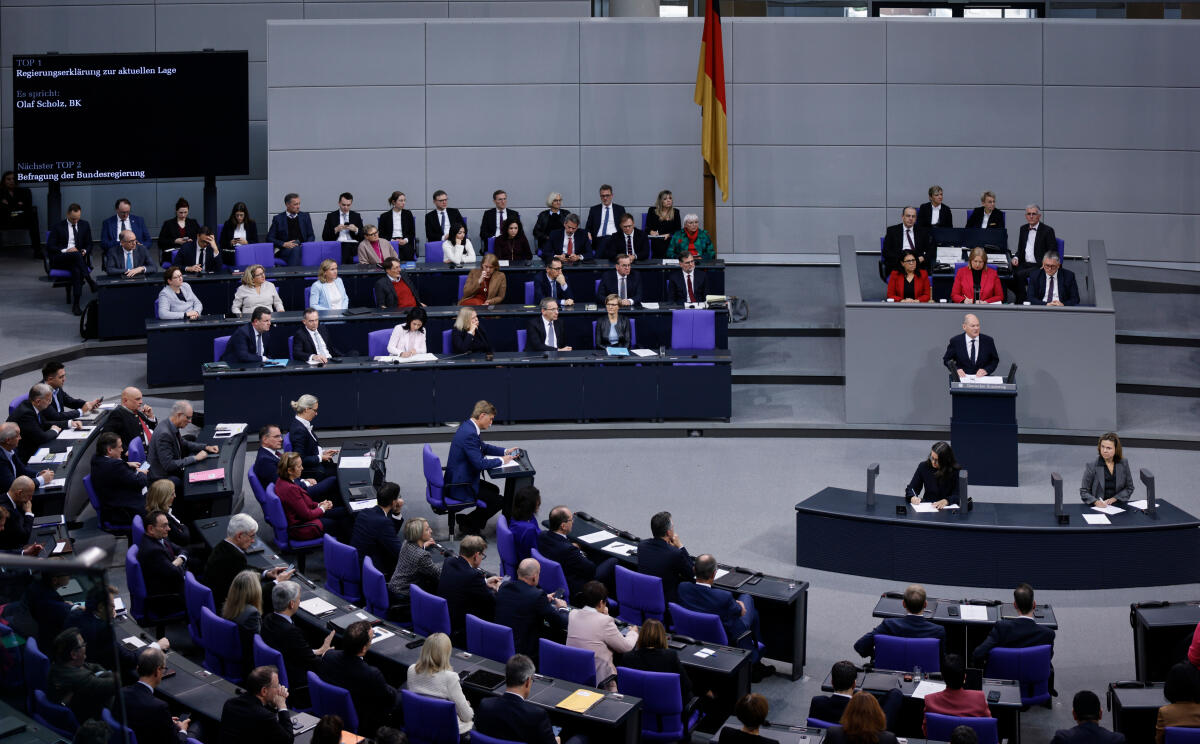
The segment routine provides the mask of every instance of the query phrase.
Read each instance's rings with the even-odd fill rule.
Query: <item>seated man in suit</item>
[[[755,664],[753,671],[754,681],[759,681],[774,674],[774,667],[761,663],[757,642],[762,638],[758,615],[751,596],[747,594],[735,595],[729,591],[714,585],[718,561],[710,554],[702,554],[696,558],[694,565],[695,583],[682,582],[678,586],[679,604],[692,611],[718,615],[724,627],[728,642],[732,645],[750,650]]]
[[[138,557],[147,591],[146,607],[162,615],[183,611],[184,607],[183,599],[185,566],[188,556],[180,547],[169,541],[170,526],[166,512],[154,509],[145,516],[145,533],[139,545]]]
[[[882,254],[885,264],[885,277],[898,270],[903,274],[900,262],[904,251],[912,251],[918,260],[918,269],[931,270],[935,256],[933,241],[927,230],[916,227],[917,209],[907,205],[902,211],[902,222],[888,227],[885,235]]]
[[[586,260],[592,260],[594,243],[589,237],[587,233],[579,231],[579,217],[574,214],[567,214],[562,220],[563,229],[554,231],[550,233],[544,245],[539,246],[540,257],[548,266],[552,257],[557,257],[561,262],[572,264]]]
[[[35,482],[35,488],[49,483],[54,478],[54,471],[49,469],[37,471],[27,465],[24,459],[17,452],[21,438],[20,428],[16,423],[10,422],[0,423],[0,493],[7,492],[15,479],[24,475]]]
[[[992,648],[1026,648],[1034,646],[1047,645],[1053,646],[1055,639],[1055,631],[1048,627],[1038,624],[1034,616],[1036,605],[1033,588],[1028,583],[1023,583],[1014,589],[1014,600],[1013,605],[1019,614],[1017,618],[1000,619],[992,628],[988,636],[972,653],[972,659],[980,666],[985,665]]]
[[[559,643],[565,643],[568,616],[566,602],[542,591],[539,587],[541,565],[535,558],[526,558],[519,563],[515,580],[503,582],[497,592],[495,604],[495,622],[512,628],[516,652],[537,658],[540,638],[546,637]]]
[[[103,268],[107,275],[129,278],[158,271],[158,267],[153,261],[144,245],[138,243],[132,231],[126,230],[121,232],[118,245],[105,253],[103,261]]]
[[[351,209],[353,202],[353,195],[347,191],[339,194],[338,209],[327,213],[323,226],[322,241],[338,241],[342,250],[341,263],[349,263],[357,252],[357,246],[364,232],[364,223],[359,213]]]
[[[80,304],[83,285],[85,281],[94,292],[97,286],[90,275],[92,248],[92,237],[89,223],[81,218],[81,207],[77,204],[73,203],[68,206],[66,219],[50,227],[46,244],[47,255],[51,268],[69,271],[72,288],[73,312],[79,316],[82,312]]]
[[[696,261],[694,256],[687,254],[679,258],[680,272],[668,272],[668,301],[677,304],[704,302],[707,295],[707,287],[704,273],[695,270]]]
[[[285,261],[287,265],[296,266],[302,262],[302,244],[316,241],[309,213],[300,212],[301,200],[297,193],[290,193],[284,196],[285,212],[274,215],[266,239],[273,244],[275,256]]]
[[[905,591],[903,602],[907,614],[900,618],[886,618],[871,631],[865,634],[854,643],[854,650],[862,657],[875,656],[875,635],[884,635],[908,638],[938,638],[944,650],[946,639],[946,633],[943,627],[925,618],[923,614],[926,607],[926,592],[922,586],[914,584],[908,586]]]
[[[120,402],[109,414],[103,431],[119,434],[124,447],[122,456],[127,457],[130,443],[135,439],[141,437],[147,453],[154,429],[159,425],[151,406],[143,402],[143,395],[139,388],[130,386],[122,390]]]
[[[56,635],[53,641],[53,660],[48,679],[47,695],[51,701],[68,707],[79,721],[100,717],[102,709],[111,705],[115,690],[112,672],[87,661],[87,646],[78,630],[73,628],[67,628]]]
[[[527,326],[527,336],[526,349],[534,351],[571,351],[572,347],[566,344],[563,328],[563,323],[559,316],[558,302],[554,299],[549,297],[543,297],[539,303],[541,314],[540,318],[530,320]]]
[[[496,407],[484,399],[475,404],[470,419],[459,426],[452,440],[445,470],[445,481],[449,484],[457,484],[448,495],[461,500],[472,498],[485,503],[484,507],[477,507],[468,514],[455,515],[458,531],[469,534],[479,534],[490,517],[501,510],[503,505],[499,489],[493,483],[481,481],[482,472],[506,464],[512,460],[516,447],[506,449],[483,442],[480,435],[492,425],[496,414]]]
[[[1080,301],[1078,288],[1073,271],[1061,267],[1061,260],[1056,250],[1044,252],[1042,259],[1042,271],[1029,274],[1027,297],[1030,304],[1061,307],[1078,305]]]
[[[980,333],[981,323],[975,314],[966,314],[962,326],[964,333],[951,338],[943,357],[943,364],[962,381],[969,376],[981,377],[992,374],[1000,364],[993,337]]]
[[[1012,261],[1016,301],[1019,305],[1025,301],[1030,275],[1035,273],[1042,267],[1044,255],[1048,252],[1058,253],[1057,241],[1054,229],[1048,225],[1041,222],[1041,210],[1037,204],[1030,204],[1025,209],[1026,224],[1021,226],[1016,243],[1016,251]]]
[[[620,230],[608,237],[604,250],[605,257],[614,262],[618,256],[625,255],[637,260],[646,260],[650,258],[650,250],[649,239],[642,230],[635,228],[633,214],[626,213],[620,217]]]
[[[261,635],[264,642],[282,655],[290,688],[296,694],[295,703],[302,706],[301,698],[307,699],[307,671],[318,672],[318,661],[330,650],[335,633],[331,630],[321,646],[315,649],[310,646],[303,633],[295,624],[293,618],[300,605],[300,585],[291,580],[277,582],[269,593],[273,612],[265,615],[261,622]]]
[[[101,506],[102,518],[115,524],[130,525],[134,515],[141,515],[144,510],[146,501],[143,492],[149,485],[145,470],[139,468],[137,463],[130,463],[121,459],[122,441],[116,433],[104,432],[97,440],[96,449],[91,461],[91,481]]]
[[[189,275],[227,273],[226,268],[223,263],[220,250],[212,229],[207,226],[202,226],[198,228],[196,240],[185,244],[178,250],[172,263],[180,267]]]
[[[266,361],[272,357],[269,356],[271,317],[271,310],[260,305],[253,310],[250,323],[241,325],[232,333],[222,354],[221,361],[236,363],[253,363]]]
[[[830,677],[831,684],[834,690],[832,695],[816,695],[811,699],[808,717],[829,723],[838,724],[841,720],[844,711],[855,691],[858,669],[852,662],[843,660],[835,663],[832,668]],[[888,730],[894,730],[897,716],[905,698],[900,690],[893,688],[880,702],[886,717]]]
[[[652,538],[641,540],[638,545],[638,573],[656,576],[662,579],[664,595],[667,602],[679,602],[678,586],[681,582],[695,581],[694,560],[688,553],[674,529],[670,512],[663,511],[653,515],[650,523]]]
[[[214,547],[205,564],[203,574],[198,579],[212,591],[216,609],[220,611],[234,578],[247,567],[246,551],[252,547],[256,539],[258,524],[252,517],[242,512],[232,516],[228,522],[226,537]],[[283,567],[276,567],[262,572],[264,582],[269,581],[286,582],[294,574]]]
[[[373,287],[375,301],[381,309],[414,307],[418,305],[425,307],[425,303],[421,302],[417,289],[408,276],[403,271],[401,263],[397,258],[387,257],[382,264],[385,275],[377,280]]]
[[[359,511],[356,515],[350,544],[358,551],[359,559],[370,557],[376,569],[389,579],[394,571],[403,543],[400,533],[403,523],[401,511],[404,504],[398,484],[385,481],[376,491],[376,506]]]
[[[334,346],[329,338],[327,329],[320,325],[319,314],[317,310],[308,307],[303,313],[303,327],[297,330],[293,337],[292,352],[292,358],[297,361],[305,361],[315,364],[323,364],[333,359],[343,356],[342,352]]]
[[[288,691],[280,685],[276,668],[269,666],[262,666],[254,669],[248,674],[242,684],[246,691],[224,702],[220,718],[221,740],[229,742],[244,741],[259,744],[292,744],[294,737],[290,713],[287,708]]]
[[[265,491],[268,485],[275,483],[279,476],[278,468],[283,452],[283,434],[277,425],[265,425],[260,430],[260,447],[253,467],[254,473]],[[334,498],[338,488],[336,475],[320,479],[302,477],[293,482],[307,493],[316,502]]]
[[[494,208],[487,209],[483,214],[481,221],[479,246],[481,251],[486,250],[489,238],[498,237],[506,219],[512,218],[520,222],[520,213],[507,207],[507,194],[502,188],[493,192]]]
[[[116,213],[103,221],[100,238],[100,247],[106,254],[121,246],[124,242],[122,234],[127,231],[132,233],[134,242],[146,246],[151,244],[152,239],[143,218],[131,213],[131,202],[125,198],[119,198],[116,202],[114,208]]]
[[[444,190],[438,189],[431,195],[435,208],[426,213],[425,217],[426,239],[427,243],[426,251],[431,250],[430,245],[434,246],[433,250],[440,251],[440,244],[458,230],[456,226],[466,225],[458,209],[448,207],[448,195]]]
[[[925,712],[958,717],[990,717],[991,713],[983,690],[967,690],[962,688],[965,682],[965,661],[959,654],[947,654],[941,664],[941,669],[946,688],[939,692],[927,694],[924,700]]]
[[[505,690],[502,696],[485,697],[479,704],[475,712],[474,728],[481,733],[498,739],[525,742],[531,744],[558,744],[560,739],[554,735],[548,715],[544,709],[527,701],[536,669],[534,662],[526,655],[517,653],[508,660],[505,666]]]
[[[20,428],[21,436],[17,451],[23,460],[28,460],[40,448],[55,440],[64,428],[81,428],[81,423],[76,420],[60,420],[57,425],[48,410],[53,403],[53,388],[45,383],[38,383],[31,387],[27,399],[21,402],[8,417],[8,421],[15,423]]]
[[[487,546],[486,540],[478,535],[467,535],[460,543],[458,554],[447,557],[443,564],[439,580],[437,594],[447,600],[452,632],[451,637],[453,642],[460,647],[465,646],[465,616],[470,613],[483,620],[493,622],[495,611],[495,594],[502,581],[502,577],[496,576],[485,578],[480,569]]]
[[[317,673],[321,680],[349,691],[360,719],[359,734],[372,737],[380,725],[400,719],[400,697],[398,691],[387,683],[381,671],[366,662],[364,658],[371,645],[372,627],[368,621],[359,621],[349,624],[341,641],[341,650],[330,650],[319,660]]]
[[[1100,698],[1091,690],[1081,690],[1075,694],[1072,703],[1072,715],[1077,725],[1070,729],[1061,729],[1056,731],[1050,744],[1124,744],[1126,738],[1123,734],[1102,728],[1099,724],[1103,716]]]
[[[151,440],[147,454],[150,465],[149,477],[152,481],[162,478],[169,478],[175,482],[177,491],[182,491],[184,469],[194,463],[205,460],[208,456],[219,452],[217,445],[210,445],[182,438],[181,430],[191,422],[194,412],[192,405],[186,401],[180,400],[173,404],[168,418],[157,426]]]
[[[150,646],[139,651],[136,663],[137,682],[123,688],[122,693],[126,714],[125,723],[133,732],[140,744],[186,744],[190,720],[182,720],[171,715],[166,701],[155,697],[155,691],[167,670],[165,655],[158,647]]]
[[[641,303],[643,295],[641,277],[636,273],[632,272],[632,257],[621,254],[616,257],[614,270],[606,272],[602,275],[597,292],[597,298],[603,298],[615,293],[621,300],[621,305],[625,307],[632,307]]]
[[[65,367],[60,361],[50,361],[42,367],[42,381],[51,387],[51,404],[41,412],[44,420],[57,421],[69,420],[88,415],[98,407],[102,399],[98,398],[88,401],[76,398],[68,394],[63,388],[66,377]]]
[[[570,306],[574,304],[573,293],[563,274],[562,260],[557,257],[552,257],[547,261],[544,273],[536,275],[534,282],[535,290],[534,301],[538,302],[547,298],[555,300],[563,306]]]
[[[569,538],[573,523],[573,513],[567,506],[556,506],[549,512],[548,529],[537,534],[537,549],[543,556],[560,564],[566,578],[571,598],[577,598],[586,583],[593,580],[602,581],[610,591],[615,592],[615,568],[618,562],[615,557],[608,558],[598,565],[592,562],[582,551],[579,546],[571,542]]]
[[[602,184],[599,190],[600,203],[590,207],[585,229],[593,243],[601,244],[604,238],[617,232],[621,217],[625,214],[625,207],[613,202],[613,188],[607,184]]]
[[[35,488],[34,480],[23,475],[14,479],[4,496],[0,497],[0,507],[8,513],[0,530],[0,550],[11,551],[22,550],[30,545],[34,517],[32,509],[32,500]]]

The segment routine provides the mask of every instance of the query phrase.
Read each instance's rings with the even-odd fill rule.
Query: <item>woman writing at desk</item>
[[[901,269],[892,272],[888,280],[887,299],[902,303],[931,302],[931,287],[927,273],[922,269],[917,268],[918,264],[915,254],[910,251],[905,251],[901,259]]]
[[[1004,301],[1004,293],[996,270],[987,266],[987,253],[984,248],[977,246],[970,251],[967,265],[960,268],[956,273],[952,290],[952,301],[956,303],[974,304],[979,303],[996,303]]]
[[[956,462],[953,451],[948,443],[941,441],[933,445],[928,459],[920,463],[906,489],[906,496],[911,504],[915,505],[930,500],[936,510],[947,506],[959,504],[958,475],[960,468]],[[924,498],[920,495],[924,492]]]
[[[427,313],[422,307],[412,307],[407,314],[405,323],[396,325],[389,338],[387,349],[389,355],[406,358],[414,355],[427,353],[426,336],[424,326],[427,319]]]
[[[1097,445],[1099,455],[1095,461],[1087,464],[1081,485],[1080,494],[1082,501],[1095,507],[1102,507],[1129,500],[1134,490],[1130,467],[1123,457],[1122,446],[1116,433],[1108,432],[1101,436]]]

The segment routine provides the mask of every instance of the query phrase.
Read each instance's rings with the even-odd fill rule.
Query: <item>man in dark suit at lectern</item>
[[[966,314],[962,326],[964,333],[951,338],[942,361],[952,373],[962,380],[971,375],[978,377],[992,374],[1000,363],[993,339],[980,332],[981,325],[978,317],[973,314]]]

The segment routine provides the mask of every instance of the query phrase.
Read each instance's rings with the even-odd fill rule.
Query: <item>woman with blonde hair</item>
[[[956,273],[952,289],[952,301],[956,303],[972,304],[981,303],[998,303],[1003,301],[1005,295],[996,270],[987,265],[987,253],[984,247],[976,246],[968,253],[968,264],[960,268]]]
[[[449,662],[451,650],[451,642],[447,635],[439,632],[431,634],[422,646],[419,661],[408,668],[407,686],[410,691],[419,694],[452,701],[455,705],[458,718],[460,735],[470,731],[473,725],[473,712],[462,691],[459,676],[453,670]]]
[[[462,306],[469,306],[492,305],[503,303],[507,290],[506,275],[499,270],[499,260],[496,254],[488,253],[483,256],[480,268],[474,269],[469,272],[464,286],[463,295],[458,304]]]
[[[234,296],[231,311],[236,314],[247,314],[252,312],[255,308],[260,306],[269,308],[274,312],[282,312],[285,308],[275,286],[271,282],[266,280],[265,266],[258,264],[252,264],[246,268]]]
[[[190,529],[172,513],[171,508],[176,496],[175,483],[169,479],[164,478],[152,482],[147,489],[145,514],[158,510],[166,512],[170,531],[168,539],[173,543],[180,546],[186,546],[191,544]]]
[[[310,394],[304,394],[290,404],[296,414],[289,428],[290,449],[301,456],[304,466],[303,478],[311,478],[321,481],[336,476],[336,466],[331,460],[338,450],[321,448],[313,427],[312,422],[318,414],[319,404],[317,397]],[[323,482],[309,490],[319,493],[324,493],[327,487]]]
[[[667,245],[674,234],[682,230],[681,218],[679,212],[674,208],[672,191],[663,190],[658,193],[655,204],[648,210],[645,228],[650,241],[652,258],[660,258],[666,255]]]
[[[568,212],[562,208],[563,197],[561,193],[551,191],[546,200],[547,209],[539,213],[532,232],[535,244],[540,248],[542,244],[546,242],[551,234],[563,229],[562,221]]]
[[[469,306],[464,306],[459,311],[454,324],[451,335],[453,353],[458,354],[477,352],[491,352],[491,346],[481,325],[476,310]]]
[[[348,296],[342,280],[338,275],[338,263],[330,259],[324,259],[319,266],[317,281],[312,285],[309,298],[308,307],[319,310],[344,310],[348,308]]]
[[[244,570],[237,574],[232,582],[221,610],[221,617],[237,624],[242,644],[242,657],[247,668],[253,668],[252,640],[254,635],[260,632],[263,609],[261,579],[256,571]]]

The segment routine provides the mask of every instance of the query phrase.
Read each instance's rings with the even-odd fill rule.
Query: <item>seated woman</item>
[[[621,301],[617,294],[609,294],[605,299],[606,315],[601,317],[596,323],[595,330],[595,345],[597,349],[612,347],[630,348],[631,342],[631,329],[629,319],[619,315]]]
[[[641,628],[635,649],[620,656],[619,666],[646,671],[678,674],[679,678],[682,702],[685,707],[692,697],[692,685],[687,673],[681,665],[677,652],[667,646],[667,637],[665,628],[661,622],[652,618],[646,620]]]
[[[511,516],[508,522],[509,528],[513,535],[518,562],[531,556],[531,551],[537,544],[537,540],[540,529],[537,518],[541,503],[540,492],[535,486],[527,485],[518,489],[514,495]]]
[[[344,310],[349,307],[348,296],[342,280],[338,275],[338,263],[330,259],[324,259],[319,266],[317,281],[311,287],[308,306],[318,310]]]
[[[624,637],[609,614],[607,589],[600,581],[590,581],[585,584],[581,594],[582,608],[571,612],[568,621],[567,646],[593,651],[597,685],[615,673],[613,653],[626,653],[633,650],[638,638],[638,628],[632,625]],[[616,681],[607,683],[605,689],[617,691]]]
[[[255,221],[249,217],[247,205],[243,202],[237,202],[233,207],[229,218],[221,228],[219,245],[221,250],[223,263],[231,266],[236,264],[236,246],[260,242]]]
[[[727,726],[722,729],[717,744],[739,744],[743,743],[762,744],[776,740],[761,736],[759,730],[767,721],[769,705],[765,697],[757,693],[749,693],[737,701],[734,710],[734,714],[743,726],[739,730]]]
[[[886,717],[876,698],[869,692],[861,690],[854,694],[846,707],[839,725],[825,730],[825,744],[897,744],[897,737],[886,729]]]
[[[473,728],[473,710],[463,694],[459,677],[450,664],[451,642],[447,635],[439,632],[431,634],[422,646],[418,662],[408,667],[406,688],[415,693],[454,702],[458,718],[460,736]]]
[[[320,481],[314,491],[317,495],[325,494],[330,487],[325,481],[331,479],[336,483],[336,467],[331,460],[338,450],[330,449],[321,450],[320,446],[313,429],[312,422],[318,414],[319,400],[311,394],[304,394],[290,404],[296,415],[290,425],[288,433],[291,449],[300,455],[304,464],[304,477]]]
[[[984,192],[981,196],[981,207],[973,210],[969,216],[965,225],[966,228],[1005,228],[1005,217],[1004,212],[995,208],[996,200],[995,194],[989,190]]]
[[[495,254],[484,254],[480,268],[471,270],[468,275],[464,286],[463,295],[458,304],[464,306],[494,305],[504,303],[507,287],[506,275],[498,270],[499,260]]]
[[[203,311],[203,306],[190,287],[183,279],[183,271],[177,266],[172,266],[164,272],[164,280],[166,285],[159,293],[157,299],[157,316],[161,319],[196,319]]]
[[[538,214],[532,234],[535,242],[539,247],[548,240],[552,233],[563,230],[562,220],[568,212],[562,208],[562,193],[552,192],[548,196],[546,202],[548,208]]]
[[[532,259],[532,252],[528,241],[524,234],[522,226],[518,219],[510,216],[504,221],[500,236],[496,237],[492,250],[488,255],[494,254],[500,260],[514,260],[527,261]]]
[[[210,228],[205,225],[198,228],[196,241],[185,245],[177,251],[173,263],[180,266],[189,274],[220,273],[226,272],[216,240]]]
[[[695,214],[688,214],[683,219],[683,229],[677,232],[671,237],[669,248],[667,253],[668,257],[678,258],[686,254],[694,256],[699,260],[715,258],[715,249],[711,238],[708,233],[700,228],[699,217]]]
[[[462,307],[458,313],[451,333],[453,353],[458,354],[476,352],[491,352],[491,346],[481,325],[476,311],[470,307]]]
[[[977,246],[968,253],[968,264],[958,269],[955,276],[951,296],[953,302],[968,304],[1003,302],[1004,292],[996,270],[987,265],[987,253],[984,248]]]
[[[152,482],[147,489],[146,498],[145,514],[158,510],[164,511],[168,518],[169,533],[168,538],[170,542],[182,547],[191,546],[192,542],[189,528],[171,512],[176,496],[175,484],[172,480],[164,478]]]
[[[920,462],[906,490],[906,496],[912,504],[916,505],[926,500],[933,502],[933,506],[939,510],[949,505],[959,505],[958,476],[960,468],[957,463],[951,446],[942,440],[932,446],[928,459]],[[924,498],[920,495],[924,492]]]
[[[265,266],[259,264],[253,264],[247,267],[241,278],[241,283],[235,292],[230,312],[237,314],[251,314],[255,308],[260,306],[269,308],[274,312],[281,312],[285,309],[281,299],[273,283],[266,280]]]
[[[1129,464],[1123,457],[1123,451],[1118,435],[1112,431],[1100,436],[1097,444],[1098,456],[1094,462],[1087,464],[1080,488],[1080,495],[1083,502],[1096,507],[1102,507],[1114,504],[1121,506],[1130,499],[1134,491],[1134,485]]]
[[[1164,744],[1166,727],[1182,727],[1195,728],[1200,727],[1200,683],[1198,670],[1188,662],[1184,661],[1176,664],[1169,670],[1162,693],[1169,704],[1158,708],[1155,738],[1156,744]]]
[[[425,324],[427,319],[427,312],[422,307],[414,307],[409,309],[403,324],[397,324],[393,329],[387,345],[387,351],[389,355],[405,358],[418,354],[427,353]]]
[[[901,260],[901,270],[893,271],[888,280],[887,299],[899,302],[931,302],[931,287],[928,276],[925,270],[917,268],[918,262],[915,254],[910,251],[904,251]]]
[[[442,246],[444,263],[458,265],[468,262],[473,263],[476,259],[476,254],[471,241],[467,238],[465,225],[458,225],[449,239],[444,240]]]
[[[389,257],[398,257],[396,250],[388,240],[381,238],[378,228],[374,225],[367,225],[364,229],[364,239],[358,244],[357,255],[359,263],[368,266],[381,266],[384,260]]]
[[[196,220],[189,217],[190,206],[187,200],[179,197],[175,206],[175,216],[165,221],[160,230],[160,234],[157,241],[160,248],[162,261],[159,263],[165,263],[169,254],[196,240],[200,226]]]
[[[429,549],[436,546],[431,527],[426,519],[419,517],[413,517],[406,520],[402,527],[404,540],[398,557],[396,566],[389,580],[388,589],[393,604],[408,604],[409,588],[413,583],[428,591],[435,592],[440,578],[441,562],[435,562]]]
[[[651,246],[651,257],[656,258],[661,258],[667,255],[667,248],[672,236],[682,230],[680,214],[673,206],[673,193],[668,190],[661,190],[654,205],[648,210],[646,222],[646,230]]]
[[[332,501],[327,499],[316,503],[310,496],[305,484],[300,481],[304,466],[301,458],[296,452],[287,452],[280,457],[278,468],[278,479],[275,483],[275,491],[280,500],[288,522],[289,540],[314,540],[326,533],[348,543],[348,516],[344,507],[334,507]]]
[[[260,632],[263,609],[261,579],[257,571],[245,570],[237,574],[230,585],[226,598],[221,608],[220,616],[235,623],[238,627],[242,643],[242,660],[246,671],[253,667],[253,636]]]

